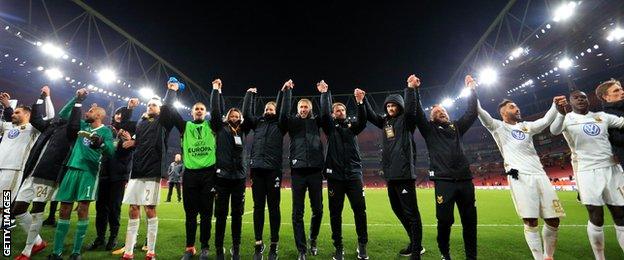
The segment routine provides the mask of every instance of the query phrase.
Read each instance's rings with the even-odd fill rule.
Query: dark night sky
[[[154,50],[200,84],[208,87],[212,79],[219,77],[224,80],[225,95],[239,95],[251,84],[257,86],[263,95],[272,95],[289,77],[295,81],[296,94],[315,94],[314,83],[324,78],[334,93],[349,93],[357,85],[369,91],[403,88],[406,76],[415,72],[427,86],[444,84],[502,8],[507,1],[483,0],[472,4],[457,4],[458,1],[413,1],[409,3],[376,5],[372,4],[353,4],[334,1],[319,1],[311,4],[293,1],[289,4],[252,3],[240,4],[209,3],[205,1],[179,3],[170,1],[122,1],[113,4],[109,1],[85,1],[90,5]]]

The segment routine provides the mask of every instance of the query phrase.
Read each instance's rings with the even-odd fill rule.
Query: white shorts
[[[30,176],[25,179],[20,188],[17,196],[16,201],[27,202],[25,203],[38,202],[46,202],[51,200],[56,192],[56,185],[55,181],[52,181],[34,177]]]
[[[585,205],[601,206],[605,205],[624,206],[624,174],[621,165],[615,165],[607,167],[586,171],[575,172],[575,176],[580,195],[581,203]]]
[[[11,202],[14,201],[18,193],[23,172],[20,170],[0,169],[0,192],[7,190],[11,190]]]
[[[510,176],[508,176],[508,181],[510,185],[512,198],[518,215],[522,218],[544,218],[542,219],[559,218],[564,217],[565,213],[553,186],[551,184],[549,178],[545,175],[537,175],[519,174],[518,180],[514,179]]]
[[[138,179],[131,179],[128,181],[122,202],[125,204],[145,206],[148,205],[152,205],[154,206],[159,204],[160,196],[160,178],[142,178]]]

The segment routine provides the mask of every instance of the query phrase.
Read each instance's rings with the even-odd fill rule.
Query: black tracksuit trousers
[[[265,205],[268,204],[269,218],[271,237],[271,242],[276,244],[279,240],[279,231],[281,222],[280,201],[281,196],[280,191],[282,179],[282,174],[281,170],[260,169],[251,169],[252,189],[252,195],[254,203],[253,217],[255,240],[258,241],[263,241],[263,233],[265,218]]]
[[[186,218],[185,222],[186,234],[186,246],[191,247],[195,245],[197,226],[197,216],[200,215],[200,241],[202,249],[209,247],[208,241],[211,235],[212,219],[215,196],[215,177],[216,171],[214,167],[204,168],[205,169],[193,170],[186,169],[183,178],[182,196],[185,214]]]
[[[450,247],[449,243],[451,228],[454,222],[454,205],[457,204],[463,229],[463,236],[466,259],[476,259],[477,255],[477,213],[475,203],[475,189],[472,180],[453,181],[439,180],[435,180],[436,209],[437,227],[438,232],[437,241],[440,252],[444,255],[448,255]]]
[[[294,235],[296,245],[298,252],[306,252],[306,240],[305,229],[303,220],[305,204],[305,197],[306,191],[309,191],[309,196],[312,213],[310,228],[310,239],[316,239],[320,231],[321,222],[323,213],[322,196],[322,182],[323,178],[320,169],[314,168],[298,168],[291,170],[292,186],[292,219]]]
[[[363,184],[361,179],[351,180],[343,180],[327,179],[328,186],[330,221],[333,241],[336,248],[343,248],[342,237],[342,213],[344,204],[345,194],[348,199],[354,214],[355,225],[359,244],[365,244],[368,242],[366,209],[365,196],[363,188]]]
[[[410,240],[410,247],[412,254],[412,259],[419,259],[421,248],[422,250],[422,225],[421,218],[418,207],[415,186],[415,180],[388,180],[387,185],[388,195],[392,210],[400,221],[407,233]]]
[[[112,182],[105,180],[98,183],[98,195],[96,203],[96,218],[95,222],[97,235],[98,239],[104,240],[106,231],[108,225],[110,229],[110,237],[113,238],[117,237],[120,225],[120,217],[122,201],[125,189],[126,180],[114,181]]]
[[[236,246],[240,245],[241,241],[242,217],[244,210],[245,188],[246,179],[229,179],[216,177],[216,191],[215,214],[216,218],[215,233],[215,246],[217,251],[224,247],[224,239],[228,212],[229,208],[230,200],[231,197],[231,226],[232,244]]]

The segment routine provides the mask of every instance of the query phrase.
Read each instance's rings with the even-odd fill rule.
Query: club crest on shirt
[[[10,131],[9,129],[8,136],[7,136],[9,139],[13,139],[19,136],[20,132],[19,129],[11,129]]]
[[[518,140],[524,140],[526,138],[526,134],[522,131],[518,130],[512,130],[511,133],[512,137]]]
[[[600,127],[594,123],[587,123],[582,126],[584,133],[588,135],[589,136],[597,136],[601,131]]]
[[[596,122],[602,122],[602,118],[601,120],[600,116],[597,116],[594,118]]]
[[[92,143],[90,139],[86,138],[83,137],[82,143],[84,144],[82,145],[89,146],[92,144]]]
[[[436,198],[436,200],[438,204],[442,204],[444,202],[443,197],[442,195],[437,195]]]

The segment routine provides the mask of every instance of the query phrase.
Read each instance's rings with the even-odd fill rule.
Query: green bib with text
[[[183,159],[185,167],[189,169],[200,169],[212,166],[216,163],[216,142],[214,134],[208,123],[205,121],[200,124],[196,124],[190,121],[187,121],[183,135],[182,145],[183,151]]]

